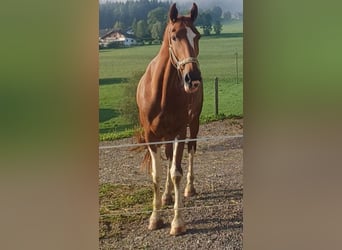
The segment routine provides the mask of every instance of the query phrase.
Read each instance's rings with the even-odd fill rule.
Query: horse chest
[[[182,108],[174,106],[174,107],[167,108],[160,110],[153,120],[151,122],[150,127],[153,132],[160,137],[164,137],[166,135],[174,135],[178,134],[178,132],[186,127],[187,123],[187,115],[188,113],[186,105]]]

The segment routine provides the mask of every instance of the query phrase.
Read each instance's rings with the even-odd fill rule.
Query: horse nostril
[[[193,88],[198,88],[200,84],[200,81],[196,80],[195,80],[193,81],[192,82]]]
[[[190,74],[188,73],[186,74],[184,79],[186,83],[191,83],[191,81]]]

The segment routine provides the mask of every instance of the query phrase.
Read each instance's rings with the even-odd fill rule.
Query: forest
[[[172,1],[146,0],[139,0],[137,1],[115,2],[110,2],[100,3],[99,8],[99,26],[100,30],[108,29],[112,29],[124,31],[130,31],[139,39],[151,39],[160,40],[162,37],[164,29],[166,24],[168,11]],[[228,22],[233,19],[242,19],[242,12],[233,13],[229,10],[223,11],[220,6],[215,6],[209,9],[203,9],[199,8],[199,15],[196,21],[196,26],[199,26],[203,31],[203,35],[209,35],[213,32],[215,34],[220,34],[222,27],[222,22]],[[180,11],[180,14],[188,14],[188,10],[184,11]]]

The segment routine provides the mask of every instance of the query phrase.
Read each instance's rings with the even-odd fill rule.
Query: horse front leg
[[[183,207],[182,197],[180,194],[180,183],[183,175],[181,167],[181,160],[183,152],[184,146],[184,142],[179,143],[176,139],[174,143],[173,156],[172,165],[170,171],[171,178],[174,186],[175,201],[174,206],[174,218],[171,224],[171,229],[170,234],[173,235],[178,235],[184,233],[186,230],[185,224],[182,216],[182,212],[181,210]]]
[[[194,147],[189,150],[189,157],[187,179],[187,183],[185,188],[184,195],[186,197],[191,197],[195,195],[196,195],[196,191],[194,187],[194,178],[193,163],[195,151]],[[194,143],[196,143],[195,141]]]
[[[169,165],[167,167],[167,172],[166,177],[165,188],[164,192],[162,196],[162,205],[171,205],[172,203],[172,197],[171,193],[173,188],[172,180],[171,179],[170,170],[172,166],[172,159],[173,155],[172,150],[172,144],[168,143],[167,145],[166,143],[166,148],[165,150],[166,156],[169,161]]]
[[[151,148],[150,145],[148,148],[151,156],[152,166],[152,171],[153,191],[154,195],[153,196],[153,211],[149,221],[149,225],[148,229],[153,230],[161,228],[163,226],[163,222],[160,216],[161,203],[160,184],[162,171],[160,154],[161,150],[160,147],[155,147]]]
[[[196,141],[191,141],[189,142],[188,143],[188,165],[187,182],[184,194],[185,197],[190,197],[196,195],[196,191],[194,187],[194,174],[193,165],[194,157],[196,150],[196,145],[197,145]],[[197,119],[191,123],[190,126],[190,139],[196,139],[199,129],[199,120]]]

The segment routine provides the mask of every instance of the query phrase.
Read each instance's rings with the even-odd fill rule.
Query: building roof
[[[99,35],[100,39],[104,39],[109,36],[113,34],[113,33],[117,33],[127,38],[136,39],[136,38],[133,34],[129,34],[125,33],[120,30],[109,29],[105,29],[103,30],[99,30]]]

